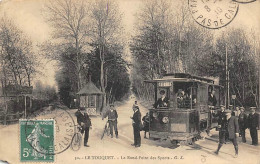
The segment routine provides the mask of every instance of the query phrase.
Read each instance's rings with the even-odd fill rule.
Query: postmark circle
[[[251,3],[257,1],[255,0],[232,0],[239,3]]]
[[[27,119],[25,129],[25,136],[29,136],[33,129],[31,128],[35,128],[34,126],[30,126],[31,124],[35,125],[34,121],[35,122],[40,120],[51,119],[55,122],[54,132],[54,136],[49,136],[49,142],[54,141],[53,153],[48,151],[49,152],[43,151],[47,149],[45,147],[44,149],[44,144],[38,143],[42,146],[37,146],[30,143],[29,143],[32,148],[39,153],[47,155],[52,155],[59,154],[65,151],[70,147],[76,128],[75,123],[72,117],[68,111],[61,109],[57,109],[53,111],[46,111],[36,115],[34,113],[34,116],[38,116],[35,118]],[[43,148],[39,150],[39,147]]]
[[[232,0],[188,0],[189,9],[191,14],[192,14],[193,19],[200,25],[206,28],[213,29],[218,29],[223,27],[227,25],[232,22],[232,21],[236,16],[239,8],[239,4],[236,2]]]

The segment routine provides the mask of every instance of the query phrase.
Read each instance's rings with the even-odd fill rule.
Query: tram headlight
[[[157,118],[158,117],[158,113],[156,112],[154,112],[153,115],[154,118]]]
[[[162,120],[162,122],[166,124],[167,123],[169,122],[169,118],[167,117],[163,117]]]

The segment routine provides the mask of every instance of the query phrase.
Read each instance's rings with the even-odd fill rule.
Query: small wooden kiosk
[[[102,92],[90,81],[76,94],[79,95],[80,107],[84,107],[89,115],[96,115],[100,113],[101,111],[103,99],[103,92]]]

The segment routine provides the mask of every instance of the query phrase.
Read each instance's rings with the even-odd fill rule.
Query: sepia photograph
[[[260,164],[260,147],[258,141],[260,137],[260,0],[0,0],[0,164],[36,163],[77,164],[93,163],[130,164],[143,163],[156,164],[160,163],[189,164]]]

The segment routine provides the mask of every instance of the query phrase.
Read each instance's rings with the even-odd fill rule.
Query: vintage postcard
[[[260,164],[260,22],[260,0],[0,0],[0,164],[39,163],[76,164],[91,163],[130,163],[166,163],[185,164],[189,163],[204,164]]]

